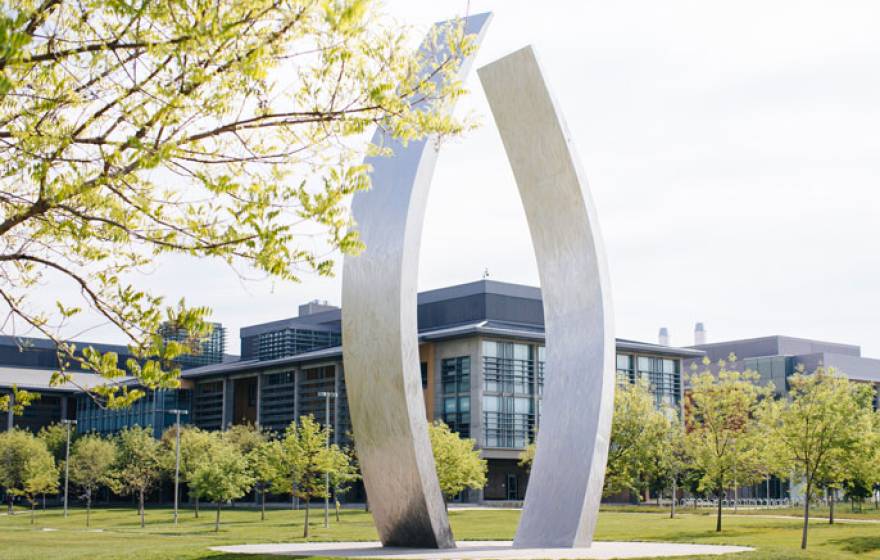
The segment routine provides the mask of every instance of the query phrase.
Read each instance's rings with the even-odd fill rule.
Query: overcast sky
[[[880,357],[880,188],[880,2],[622,1],[506,1],[469,3],[470,13],[494,10],[495,16],[477,60],[477,68],[529,43],[535,46],[578,149],[596,203],[609,258],[617,331],[619,337],[656,341],[659,326],[669,327],[673,345],[692,344],[694,322],[705,321],[710,341],[780,334],[859,344],[865,355]],[[472,93],[458,108],[482,115],[481,129],[443,147],[431,192],[421,255],[419,288],[427,289],[476,280],[488,269],[492,279],[538,285],[538,276],[524,215],[513,178],[476,75],[467,80]],[[238,328],[295,314],[297,304],[315,298],[340,302],[340,279],[304,278],[302,284],[243,283],[223,265],[176,258],[161,262],[146,282],[174,298],[185,296],[190,303],[212,306],[215,318],[230,328],[229,351],[238,352]],[[395,17],[423,33],[432,22],[466,13],[466,1],[394,0],[387,7]],[[89,340],[120,340],[112,331],[102,328],[89,333]]]

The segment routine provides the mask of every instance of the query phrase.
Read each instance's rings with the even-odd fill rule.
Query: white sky
[[[529,43],[534,44],[576,143],[595,198],[609,257],[618,336],[655,342],[659,326],[669,326],[673,345],[691,344],[694,321],[705,321],[710,341],[780,334],[859,344],[865,355],[880,357],[880,299],[877,295],[880,259],[880,3],[869,1],[583,1],[470,1],[470,13],[494,10],[495,16],[477,60],[477,67]],[[482,129],[443,147],[431,194],[423,241],[419,284],[422,290],[476,280],[487,267],[493,279],[538,285],[538,277],[525,220],[512,175],[475,74],[468,82],[473,94],[458,107],[482,115]],[[295,315],[298,303],[317,298],[340,302],[340,280],[305,277],[302,284],[243,283],[223,265],[176,258],[160,262],[146,282],[174,299],[184,295],[189,303],[214,307],[214,318],[229,327],[229,350],[237,353],[239,327]],[[392,0],[388,11],[422,33],[431,22],[466,13],[467,1]],[[111,330],[100,327],[85,337],[92,340],[120,341]]]

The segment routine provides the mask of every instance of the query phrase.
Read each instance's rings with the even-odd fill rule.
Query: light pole
[[[178,525],[178,511],[179,489],[180,455],[180,419],[181,415],[187,415],[189,411],[178,409],[172,409],[164,411],[169,413],[174,414],[176,418],[175,423],[176,427],[175,462],[174,496],[174,511],[173,516],[175,525]]]
[[[318,393],[318,397],[325,397],[325,426],[326,446],[329,450],[330,442],[330,399],[338,397],[336,392],[322,391]],[[325,488],[324,511],[324,528],[329,528],[329,491],[330,487],[329,482],[329,471],[325,473]]]
[[[69,471],[69,458],[71,430],[71,425],[76,425],[78,421],[74,420],[62,419],[61,422],[66,425],[66,437],[65,460],[65,471],[64,494],[64,517],[68,517],[68,493]]]

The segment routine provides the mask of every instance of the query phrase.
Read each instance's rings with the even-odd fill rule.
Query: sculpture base
[[[556,548],[548,549],[526,548],[513,548],[511,541],[459,541],[456,549],[435,550],[437,549],[384,548],[377,542],[338,542],[243,545],[211,547],[215,551],[240,554],[263,554],[304,557],[362,558],[404,560],[454,560],[460,559],[481,560],[514,559],[608,559],[669,557],[699,555],[720,555],[755,550],[748,547],[677,543],[647,542],[595,542],[591,548]]]

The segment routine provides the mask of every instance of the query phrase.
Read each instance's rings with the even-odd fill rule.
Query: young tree
[[[294,281],[302,270],[331,275],[333,249],[348,254],[361,248],[345,207],[346,196],[369,187],[368,168],[360,163],[365,153],[387,153],[387,149],[357,141],[373,124],[400,140],[459,134],[467,125],[441,110],[445,102],[464,93],[455,75],[461,55],[474,49],[458,25],[417,53],[411,50],[407,31],[383,15],[373,0],[312,1],[308,0],[217,0],[208,10],[199,0],[129,3],[101,0],[84,3],[73,0],[2,0],[4,49],[0,53],[0,165],[3,169],[0,229],[4,249],[0,258],[0,296],[15,319],[53,339],[66,360],[75,361],[111,380],[124,374],[113,353],[81,352],[60,338],[56,328],[89,307],[125,335],[138,358],[156,357],[144,363],[132,360],[124,367],[148,389],[177,386],[179,369],[171,365],[188,344],[165,343],[157,333],[164,317],[196,338],[204,336],[206,309],[163,310],[163,299],[138,286],[134,271],[164,253],[211,258],[250,267],[279,279]],[[60,301],[50,309],[39,304],[46,284],[70,282],[85,301]],[[94,390],[112,406],[125,406],[144,393],[110,382]],[[325,243],[311,243],[315,231],[322,232]],[[63,372],[54,381],[74,381]]]
[[[35,511],[39,496],[56,491],[59,483],[59,474],[54,459],[41,440],[36,440],[39,444],[35,446],[25,463],[24,480],[22,493],[31,505],[31,524],[35,523]]]
[[[14,497],[24,495],[26,482],[29,476],[28,469],[30,459],[45,451],[45,445],[34,437],[31,433],[20,429],[14,429],[0,433],[0,485],[5,489],[8,500],[8,511],[9,515],[14,515],[13,503]]]
[[[289,425],[276,450],[277,477],[271,483],[271,490],[276,493],[293,495],[305,502],[305,516],[303,538],[309,538],[309,513],[310,503],[313,498],[324,498],[327,494],[325,475],[335,476],[334,469],[344,461],[337,456],[343,453],[336,444],[327,446],[327,441],[330,436],[329,427],[321,427],[311,415],[301,417],[298,425],[294,422]]]
[[[61,465],[64,461],[67,442],[67,434],[68,426],[60,423],[53,423],[48,426],[41,428],[37,435],[46,445],[47,448],[54,458],[57,465]],[[71,444],[73,444],[77,435],[74,424],[70,429]]]
[[[874,391],[869,385],[852,383],[832,370],[820,368],[810,375],[805,375],[802,370],[789,378],[789,392],[791,399],[782,410],[776,428],[776,434],[783,449],[787,454],[796,473],[804,480],[804,509],[801,548],[807,548],[810,504],[815,495],[817,483],[829,477],[829,473],[848,453],[857,451],[863,433],[870,432],[872,428],[871,403]]]
[[[152,429],[135,426],[123,430],[117,435],[116,440],[118,451],[117,456],[116,475],[121,493],[136,495],[138,500],[138,513],[140,517],[141,528],[145,526],[145,496],[158,482],[161,472],[161,458],[162,451],[160,442],[153,437]]]
[[[606,472],[604,493],[607,495],[630,490],[637,496],[650,480],[662,480],[662,489],[668,483],[671,467],[667,455],[670,450],[666,447],[664,439],[670,430],[671,422],[667,411],[658,409],[646,383],[620,385],[616,388],[612,429]]]
[[[87,507],[86,514],[86,526],[90,528],[90,513],[93,495],[96,490],[102,487],[117,488],[117,482],[113,470],[117,460],[117,448],[113,441],[94,435],[87,435],[78,439],[72,448],[69,468],[71,481],[82,488]]]
[[[268,433],[259,427],[252,424],[236,424],[228,427],[225,431],[221,432],[221,439],[230,444],[239,451],[239,453],[246,457],[250,452],[259,447],[268,440]]]
[[[700,490],[711,492],[718,499],[716,525],[716,531],[721,531],[722,503],[727,488],[760,480],[763,467],[765,438],[761,437],[760,422],[760,408],[766,402],[772,401],[772,386],[759,387],[756,383],[759,375],[748,371],[743,373],[726,369],[726,361],[720,361],[718,374],[714,374],[708,370],[690,377],[690,390],[688,394],[685,443],[688,457],[695,469],[701,475],[697,485]]]
[[[531,442],[533,443],[528,444],[524,450],[520,453],[518,462],[518,466],[524,469],[528,472],[530,472],[532,465],[534,461],[536,450],[536,442]]]
[[[261,520],[265,520],[265,514],[266,496],[273,481],[279,477],[279,468],[281,464],[281,444],[277,441],[263,441],[261,444],[251,450],[246,457],[249,469],[254,478],[255,487],[260,494],[261,506]]]
[[[335,446],[331,448],[331,457],[332,463],[329,472],[329,484],[333,491],[335,502],[335,511],[336,521],[340,522],[339,507],[340,509],[339,496],[344,494],[350,490],[352,484],[361,478],[360,472],[354,456],[353,448],[341,448]]]
[[[227,443],[222,443],[214,448],[210,459],[196,468],[192,476],[191,487],[196,494],[201,497],[216,502],[215,532],[219,532],[222,502],[234,500],[243,496],[252,488],[254,480],[248,471],[248,466],[245,459],[234,446]]]
[[[194,473],[198,467],[211,459],[215,448],[220,442],[220,436],[215,432],[207,432],[195,427],[182,427],[180,433],[180,478],[188,484],[191,484]],[[164,449],[162,465],[163,471],[173,478],[175,471],[176,426],[172,426],[163,433],[161,440]],[[194,493],[194,517],[199,518],[199,496]]]
[[[467,438],[462,438],[456,433],[451,431],[446,424],[438,420],[429,426],[429,434],[439,482],[444,498],[450,499],[468,488],[477,489],[482,488],[486,485],[487,462],[479,457],[479,451],[475,449],[475,440]]]

